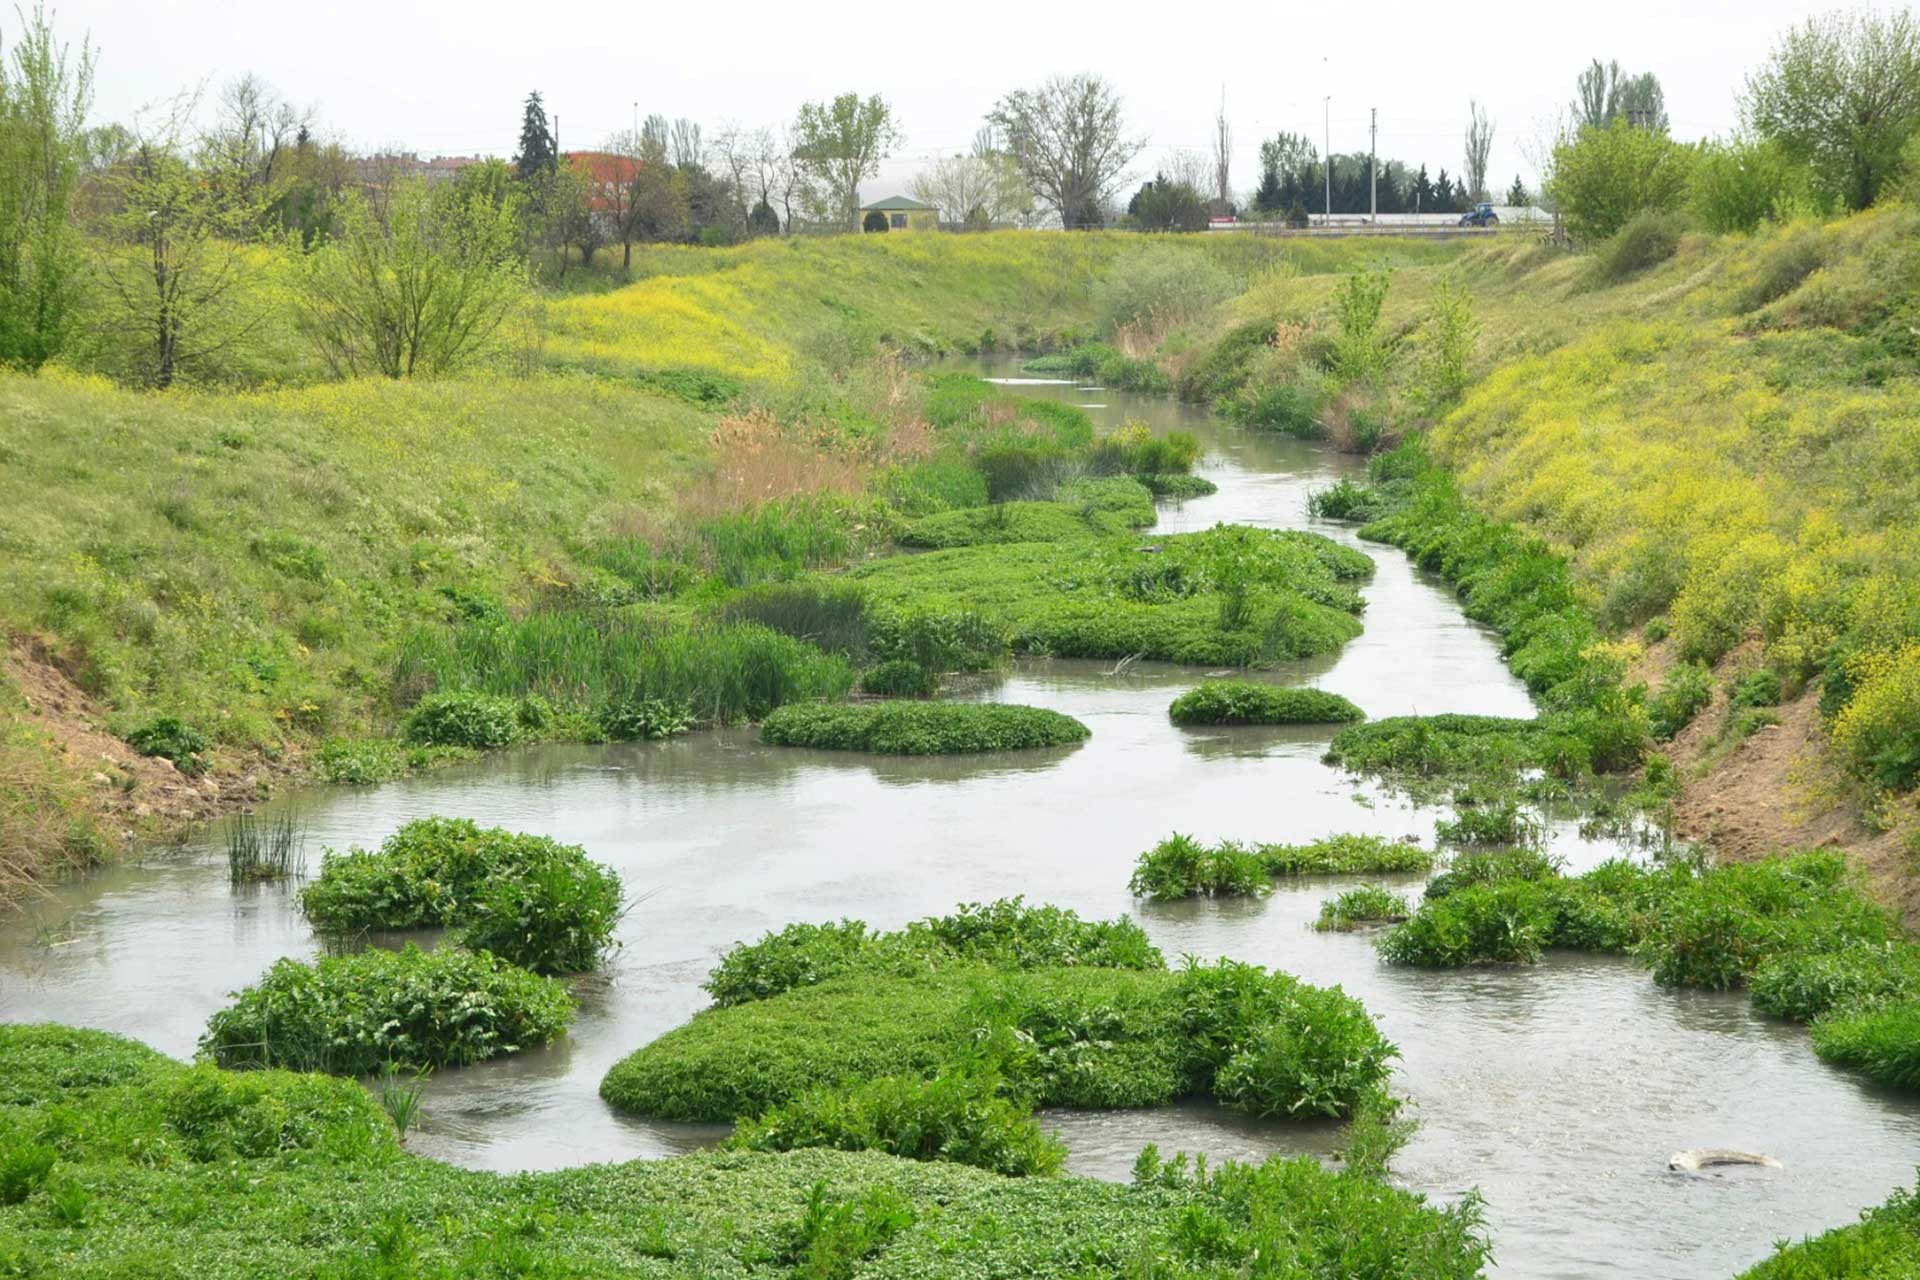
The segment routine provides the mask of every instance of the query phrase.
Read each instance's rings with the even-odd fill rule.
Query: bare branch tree
[[[705,169],[706,151],[703,141],[701,126],[686,117],[675,118],[671,127],[669,153],[673,166],[677,169]]]
[[[1072,76],[1054,76],[1037,88],[1017,90],[1000,99],[987,118],[1002,134],[1025,180],[1039,199],[1054,210],[1067,230],[1098,224],[1107,203],[1145,142],[1125,135],[1120,96],[1110,83],[1095,74],[1085,73]]]
[[[1483,108],[1476,101],[1470,100],[1470,122],[1465,137],[1465,176],[1470,201],[1479,202],[1487,199],[1486,181],[1495,127]]]

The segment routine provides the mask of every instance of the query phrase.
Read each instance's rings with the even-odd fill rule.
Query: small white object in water
[[[1082,394],[1105,392],[1106,388],[1099,386],[1079,386],[1074,389]]]
[[[1109,406],[1103,403],[1085,403],[1074,406],[1083,409],[1103,409]]]
[[[1780,1161],[1770,1156],[1727,1149],[1690,1149],[1674,1153],[1668,1161],[1669,1171],[1696,1172],[1709,1167],[1742,1165],[1777,1169],[1783,1167]]]

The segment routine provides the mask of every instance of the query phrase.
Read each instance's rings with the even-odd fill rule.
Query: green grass
[[[1316,535],[1224,527],[1144,542],[1135,538],[965,547],[869,562],[852,568],[848,576],[865,585],[886,630],[889,618],[974,616],[1006,634],[1015,652],[1064,657],[1122,658],[1132,656],[1208,665],[1252,666],[1336,651],[1359,632],[1360,597],[1350,584],[1372,572],[1368,558]]]
[[[908,526],[898,539],[902,546],[933,549],[1016,543],[1063,542],[1107,536],[1152,524],[1153,515],[1149,504],[1146,521],[1098,509],[1084,510],[1064,502],[1008,502],[962,509],[924,517]]]
[[[1248,966],[1224,962],[1176,972],[1078,967],[1018,971],[957,967],[912,977],[860,975],[796,987],[770,998],[709,1010],[617,1063],[602,1083],[602,1096],[619,1110],[679,1120],[734,1120],[758,1114],[814,1090],[897,1076],[932,1076],[954,1064],[986,1056],[1014,1091],[1042,1106],[1135,1107],[1159,1105],[1202,1089],[1255,1114],[1344,1114],[1383,1085],[1393,1052],[1356,1000]]]
[[[255,985],[235,994],[235,1002],[212,1016],[199,1047],[223,1068],[281,1067],[346,1075],[371,1074],[390,1063],[414,1067],[463,1066],[550,1041],[565,1032],[575,1006],[562,985],[484,953],[446,947],[427,952],[410,945],[398,952],[375,949],[323,958],[311,964],[283,958]]]
[[[1428,871],[1433,863],[1433,854],[1415,845],[1371,835],[1340,834],[1300,844],[1266,844],[1259,847],[1261,861],[1268,874],[1276,877],[1287,876],[1416,873]]]
[[[17,1205],[0,1205],[0,1270],[49,1280],[189,1276],[213,1280],[284,1276],[445,1280],[516,1275],[621,1280],[672,1273],[733,1280],[751,1275],[819,1278],[861,1246],[860,1275],[891,1280],[963,1280],[985,1274],[1056,1280],[1116,1280],[1141,1273],[1204,1275],[1209,1267],[1279,1262],[1304,1274],[1337,1274],[1357,1280],[1463,1280],[1480,1275],[1489,1252],[1476,1201],[1442,1209],[1360,1174],[1324,1171],[1313,1159],[1212,1167],[1197,1176],[1186,1160],[1143,1162],[1134,1186],[1069,1177],[1009,1178],[950,1162],[920,1162],[868,1151],[722,1152],[510,1176],[467,1170],[403,1153],[377,1103],[353,1082],[272,1072],[237,1074],[186,1066],[116,1036],[57,1027],[0,1026],[1,1151],[24,1139],[54,1153],[48,1179]],[[82,1227],[61,1221],[48,1185],[73,1182],[92,1193]]]
[[[1349,723],[1363,719],[1365,714],[1348,699],[1325,691],[1305,688],[1286,688],[1243,681],[1208,681],[1178,696],[1169,707],[1170,717],[1178,724],[1223,725],[1320,724]]]
[[[1910,996],[1889,1003],[1840,1009],[1816,1019],[1811,1027],[1814,1050],[1822,1059],[1860,1073],[1880,1083],[1908,1090],[1920,1090],[1920,1001]]]
[[[1411,910],[1405,897],[1378,886],[1369,885],[1347,891],[1323,902],[1313,927],[1320,931],[1351,931],[1364,925],[1397,922],[1405,919]]]
[[[1003,969],[1049,968],[1082,965],[1105,968],[1161,969],[1165,960],[1140,927],[1125,916],[1109,921],[1083,921],[1072,911],[1044,905],[1030,906],[1017,897],[984,904],[964,904],[952,914],[915,921],[898,931],[876,932],[857,919],[824,924],[794,923],[750,943],[736,943],[722,957],[704,985],[718,1006],[726,1006],[773,996],[791,989],[858,972],[905,976],[947,967],[985,965]]]
[[[1884,1204],[1863,1211],[1860,1222],[1795,1242],[1779,1242],[1772,1257],[1741,1273],[1739,1280],[1879,1280],[1883,1278],[1920,1273],[1920,1192],[1899,1187]]]
[[[761,740],[776,745],[900,755],[964,754],[1057,747],[1085,741],[1089,731],[1079,721],[1049,709],[999,704],[965,703],[890,702],[879,704],[789,704],[770,713],[761,725]]]

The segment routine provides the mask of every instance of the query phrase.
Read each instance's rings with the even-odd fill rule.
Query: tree
[[[1546,187],[1566,219],[1568,232],[1578,240],[1598,240],[1611,236],[1636,214],[1646,210],[1667,210],[1680,207],[1686,200],[1693,150],[1660,133],[1631,126],[1623,116],[1604,128],[1589,128],[1555,148]]]
[[[1577,93],[1572,110],[1575,129],[1608,127],[1618,118],[1633,126],[1666,133],[1669,123],[1664,105],[1664,94],[1658,78],[1649,72],[1634,77],[1625,73],[1616,60],[1602,64],[1597,58],[1577,79]]]
[[[0,362],[36,368],[61,351],[70,337],[83,276],[82,248],[71,221],[75,190],[88,154],[85,118],[90,105],[95,59],[91,46],[84,42],[76,54],[54,36],[43,9],[36,7],[7,63],[0,63]]]
[[[887,103],[877,95],[861,100],[857,94],[845,93],[826,103],[805,103],[800,107],[793,129],[792,157],[800,174],[816,187],[816,204],[844,229],[854,229],[859,217],[859,189],[861,182],[877,175],[879,163],[904,141]]]
[[[665,164],[665,154],[656,141],[632,130],[616,133],[602,146],[610,163],[606,174],[596,173],[595,177],[615,236],[621,243],[623,252],[622,271],[631,269],[631,243],[641,233],[639,208],[644,192],[640,176],[650,160],[657,165]]]
[[[1790,160],[1779,141],[1736,136],[1732,141],[1703,143],[1692,169],[1689,204],[1709,229],[1718,232],[1750,232],[1767,219],[1785,216],[1806,203],[1806,168]]]
[[[109,207],[98,228],[104,248],[105,320],[115,350],[126,360],[128,375],[162,390],[173,385],[182,373],[206,369],[249,332],[259,317],[258,302],[242,289],[248,248],[261,225],[261,193],[244,172],[220,170],[204,148],[199,168],[184,155],[178,138],[196,103],[188,98],[175,102],[167,122],[155,131],[137,135],[133,152],[112,175]]]
[[[1745,123],[1760,138],[1777,140],[1788,158],[1809,168],[1821,193],[1856,210],[1871,205],[1898,170],[1901,149],[1920,125],[1920,32],[1909,10],[1883,16],[1869,12],[1837,13],[1810,20],[1786,33],[1764,67],[1748,79],[1742,106]]]
[[[518,176],[524,181],[529,181],[542,173],[551,174],[558,170],[557,143],[551,130],[540,91],[535,90],[529,94],[524,105],[519,150],[513,161]]]
[[[525,203],[522,221],[530,240],[529,249],[535,244],[559,255],[559,276],[564,277],[570,263],[570,246],[585,239],[591,242],[582,249],[587,262],[600,242],[592,229],[599,225],[590,207],[589,184],[575,164],[569,163],[550,172],[537,173],[534,178],[522,183]]]
[[[348,200],[339,237],[305,259],[300,290],[301,327],[338,376],[378,374],[393,378],[451,372],[483,346],[525,291],[525,269],[518,256],[517,194],[497,203],[485,186],[432,188],[417,178],[397,185],[383,218],[359,195]]]
[[[669,132],[669,153],[672,165],[678,170],[705,169],[706,153],[700,124],[684,117],[674,119]]]
[[[1068,231],[1099,224],[1102,209],[1145,144],[1125,134],[1121,100],[1116,90],[1100,76],[1086,74],[1055,76],[1036,88],[1017,90],[1000,99],[987,118],[1005,138],[1024,179],[1039,200],[1054,211]]]
[[[1466,199],[1471,202],[1487,200],[1486,179],[1495,127],[1477,101],[1470,101],[1470,119],[1465,138],[1465,179]]]
[[[1206,198],[1190,181],[1170,176],[1163,172],[1142,186],[1129,202],[1126,213],[1145,231],[1200,231],[1206,229],[1208,217]]]
[[[994,160],[974,155],[956,155],[940,159],[913,179],[910,190],[915,198],[939,209],[942,223],[959,226],[990,225],[999,219],[1003,170]]]
[[[1517,174],[1506,194],[1506,202],[1509,206],[1522,208],[1531,206],[1533,202],[1532,196],[1519,174]]]
[[[1306,136],[1282,132],[1260,143],[1261,180],[1256,192],[1255,205],[1268,212],[1276,212],[1297,203],[1304,204],[1310,195],[1320,190],[1322,180],[1317,149]]]
[[[301,112],[285,101],[262,78],[249,73],[229,83],[222,93],[217,120],[203,140],[209,167],[239,176],[260,191],[262,207],[274,204],[287,175],[285,155],[300,138],[310,135],[312,111]]]
[[[1230,175],[1232,144],[1232,131],[1225,112],[1223,91],[1221,106],[1216,115],[1213,143],[1213,166],[1215,211],[1222,216],[1232,215],[1233,206]]]

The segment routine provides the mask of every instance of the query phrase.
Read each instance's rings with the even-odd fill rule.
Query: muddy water
[[[1476,1187],[1485,1195],[1502,1277],[1723,1277],[1764,1255],[1770,1241],[1836,1226],[1911,1178],[1920,1153],[1920,1109],[1821,1066],[1800,1031],[1755,1017],[1743,997],[1660,991],[1627,962],[1555,956],[1540,966],[1429,975],[1382,968],[1364,936],[1321,936],[1306,929],[1322,898],[1354,883],[1335,879],[1282,890],[1265,902],[1142,907],[1124,893],[1134,854],[1171,829],[1211,838],[1300,839],[1343,830],[1430,836],[1435,813],[1380,794],[1321,765],[1325,732],[1276,729],[1181,731],[1166,721],[1165,704],[1198,673],[1166,667],[1039,661],[965,695],[1051,706],[1085,720],[1094,736],[1075,750],[991,759],[891,760],[763,748],[747,730],[705,733],[662,744],[534,749],[379,788],[317,790],[295,797],[314,862],[322,845],[370,844],[415,816],[453,813],[581,843],[645,897],[622,924],[622,945],[604,977],[580,985],[581,1018],[564,1044],[434,1079],[416,1150],[479,1168],[526,1169],[683,1152],[715,1140],[719,1129],[627,1121],[600,1104],[596,1084],[616,1058],[681,1022],[704,1003],[697,985],[725,946],[792,921],[858,916],[880,927],[1015,892],[1098,916],[1133,911],[1168,955],[1230,956],[1276,966],[1359,995],[1403,1052],[1398,1079],[1422,1126],[1395,1166],[1403,1184],[1449,1199]],[[0,1017],[104,1026],[189,1055],[209,1013],[278,957],[318,951],[284,888],[229,890],[218,850],[202,844],[95,876],[0,930]],[[1450,710],[1526,715],[1530,704],[1485,632],[1463,619],[1448,593],[1390,549],[1375,548],[1364,635],[1339,655],[1271,674],[1343,692],[1373,715]],[[1236,432],[1164,402],[1043,385],[1112,424],[1129,414],[1201,434],[1220,494],[1165,511],[1162,528],[1183,531],[1225,521],[1302,526],[1305,495],[1351,464],[1308,446]],[[1123,1179],[1143,1143],[1242,1158],[1336,1148],[1335,1127],[1254,1122],[1201,1103],[1141,1113],[1049,1113],[1081,1173]],[[1765,1150],[1785,1167],[1698,1177],[1666,1173],[1670,1152],[1700,1145]],[[1613,853],[1560,824],[1553,846],[1578,868]]]

